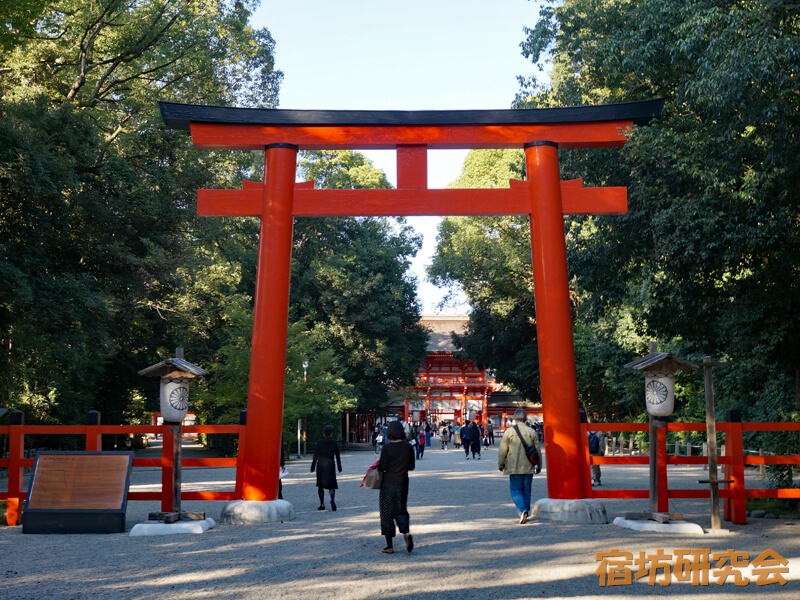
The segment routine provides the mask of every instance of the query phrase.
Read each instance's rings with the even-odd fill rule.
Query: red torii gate
[[[257,216],[261,218],[248,400],[247,447],[244,460],[243,499],[260,501],[277,499],[288,313],[293,216],[503,215],[530,215],[535,297],[549,497],[555,499],[583,499],[586,495],[579,418],[563,214],[611,214],[627,212],[627,191],[625,187],[583,188],[580,180],[560,181],[557,149],[623,146],[625,130],[635,124],[643,125],[662,113],[663,99],[607,105],[541,109],[480,111],[315,111],[214,107],[159,102],[162,117],[169,128],[190,130],[195,147],[209,149],[265,150],[265,171],[263,183],[245,182],[242,190],[198,190],[198,214],[210,216]],[[314,190],[314,182],[295,183],[297,151],[328,149],[397,149],[397,190]],[[527,181],[512,181],[510,189],[456,189],[434,190],[427,188],[427,149],[525,148]]]

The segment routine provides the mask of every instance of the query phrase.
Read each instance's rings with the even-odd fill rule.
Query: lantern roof
[[[624,365],[624,368],[640,371],[692,371],[698,369],[699,365],[676,356],[671,353],[663,352],[652,352],[647,355]]]
[[[176,348],[177,357],[165,359],[165,360],[138,371],[139,375],[151,377],[185,377],[189,378],[198,377],[207,377],[211,373],[194,364],[187,361],[183,358],[183,348]]]

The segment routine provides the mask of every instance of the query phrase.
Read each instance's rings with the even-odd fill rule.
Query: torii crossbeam
[[[548,497],[555,499],[584,499],[586,495],[581,448],[577,387],[564,232],[563,214],[619,214],[627,211],[627,188],[583,188],[580,180],[560,181],[557,149],[623,146],[626,132],[632,125],[644,125],[662,113],[663,99],[609,105],[543,109],[480,111],[307,111],[233,108],[159,103],[163,119],[169,128],[189,130],[197,148],[216,149],[265,150],[264,182],[245,182],[242,190],[198,190],[198,214],[210,216],[257,216],[261,218],[248,401],[248,432],[243,475],[243,500],[275,500],[278,495],[278,476],[283,402],[293,216],[318,216],[502,215],[507,214],[530,215],[536,314],[547,465]],[[393,149],[397,150],[397,190],[317,190],[311,182],[295,183],[297,151],[324,149]],[[512,181],[510,189],[458,189],[436,190],[427,188],[427,149],[525,148],[527,181]]]

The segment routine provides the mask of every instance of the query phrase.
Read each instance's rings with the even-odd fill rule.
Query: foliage
[[[388,389],[410,383],[425,353],[427,334],[419,324],[420,310],[413,281],[406,275],[410,259],[421,247],[421,239],[400,220],[396,225],[387,219],[371,218],[305,218],[296,220],[292,267],[291,320],[303,322],[338,355],[344,370],[344,380],[354,386],[361,410],[380,409],[388,403]],[[298,170],[303,178],[316,180],[317,186],[331,189],[389,188],[384,174],[375,168],[363,155],[349,151],[305,153]],[[317,358],[309,355],[307,359],[312,364]]]
[[[436,254],[428,274],[438,285],[462,288],[472,306],[468,333],[455,339],[463,355],[496,372],[497,378],[532,400],[540,400],[538,357],[529,221],[522,217],[450,217],[441,222]],[[629,322],[625,319],[596,321],[582,319],[585,294],[573,286],[572,297],[576,319],[575,338],[577,372],[581,405],[592,418],[630,418],[641,409],[640,390],[620,367],[633,358],[631,352],[638,338],[632,342]],[[468,153],[461,176],[453,183],[453,187],[507,187],[509,179],[522,177],[523,157],[520,151],[481,150]]]
[[[197,188],[230,185],[258,168],[249,154],[200,153],[188,145],[184,133],[166,131],[154,113],[156,100],[274,102],[281,73],[272,69],[272,43],[267,31],[255,31],[246,24],[252,3],[131,2],[104,0],[93,2],[22,3],[39,17],[29,29],[8,25],[2,42],[10,51],[0,53],[0,334],[3,349],[0,370],[0,403],[28,411],[28,421],[81,422],[87,409],[100,409],[105,422],[137,421],[146,408],[141,398],[157,396],[152,385],[137,375],[136,370],[171,355],[176,345],[187,345],[187,354],[199,362],[210,358],[225,339],[218,306],[228,291],[240,292],[235,270],[220,262],[210,249],[228,250],[243,237],[247,224],[225,222],[221,227],[196,218],[194,203]],[[216,275],[203,283],[197,275],[204,271]]]
[[[35,32],[17,32],[15,49],[3,57],[1,66],[9,70],[3,89],[12,99],[45,93],[54,104],[68,103],[97,109],[95,117],[110,132],[132,119],[131,131],[149,121],[156,100],[173,100],[196,103],[270,106],[277,103],[277,91],[282,74],[274,69],[274,42],[266,29],[254,30],[248,23],[251,12],[257,5],[256,1],[212,0],[200,3],[189,0],[94,0],[60,0],[46,5],[36,22]],[[37,2],[27,1],[33,13]]]
[[[551,85],[542,85],[537,75],[521,80],[518,107],[546,107],[666,98],[665,115],[648,126],[632,129],[625,148],[560,152],[562,178],[584,177],[584,185],[627,185],[630,209],[625,215],[568,217],[566,226],[581,403],[599,418],[624,415],[634,418],[641,405],[639,376],[620,371],[618,365],[646,352],[648,339],[658,339],[662,349],[696,361],[706,355],[735,361],[731,366],[714,369],[719,417],[728,406],[743,406],[746,418],[761,420],[797,419],[800,396],[800,355],[795,341],[800,325],[798,247],[800,241],[798,151],[798,30],[800,15],[796,3],[776,0],[763,4],[703,1],[668,3],[652,0],[630,3],[607,0],[547,1],[522,45],[523,53],[541,70],[550,69]],[[523,349],[525,341],[506,342],[509,331],[531,339],[534,332],[519,325],[524,317],[535,322],[530,289],[516,265],[528,260],[527,241],[518,241],[523,223],[510,235],[496,226],[494,232],[474,219],[448,220],[442,225],[437,258],[432,272],[440,282],[462,285],[473,306],[472,334],[461,341],[466,349],[471,337],[488,365],[501,346]],[[675,419],[698,419],[703,413],[703,379],[696,374],[681,376],[678,387],[681,400]],[[529,356],[501,353],[510,377],[529,361]],[[466,163],[465,178],[482,188],[500,183],[475,177]],[[795,435],[770,442],[775,448],[796,449]]]

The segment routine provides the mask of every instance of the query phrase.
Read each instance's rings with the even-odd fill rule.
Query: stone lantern
[[[184,419],[188,411],[189,399],[189,381],[196,377],[208,377],[209,372],[185,360],[183,354],[183,348],[176,348],[176,357],[168,359],[139,371],[138,375],[153,377],[160,377],[160,408],[162,417],[165,423],[172,424],[180,424]]]
[[[698,368],[696,364],[677,357],[670,353],[658,352],[656,343],[651,341],[649,354],[641,358],[624,365],[624,368],[645,372],[645,399],[648,412],[651,416],[661,418],[669,416],[674,412],[675,404],[675,371],[692,371]]]
[[[673,520],[682,521],[682,514],[668,512],[668,495],[666,479],[666,470],[659,474],[657,440],[665,435],[666,422],[661,420],[674,413],[675,401],[674,379],[676,371],[692,371],[698,368],[696,364],[677,357],[670,353],[657,352],[657,342],[650,342],[649,354],[641,358],[624,365],[624,368],[645,372],[645,402],[649,414],[650,466],[649,489],[650,511],[643,513],[628,513],[625,519],[646,519],[655,520],[663,524]]]
[[[161,535],[165,533],[199,533],[214,526],[213,520],[206,519],[204,513],[186,513],[181,511],[182,463],[182,423],[188,411],[189,401],[188,385],[192,378],[209,376],[209,372],[189,362],[184,359],[183,348],[178,347],[176,351],[176,357],[167,359],[139,371],[139,375],[151,377],[160,377],[160,408],[164,424],[171,425],[169,431],[172,437],[173,491],[173,511],[168,513],[150,513],[150,522],[135,525],[130,535]],[[199,530],[188,521],[203,522]],[[169,524],[165,531],[162,526]]]

